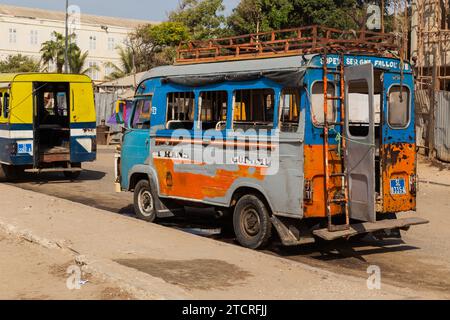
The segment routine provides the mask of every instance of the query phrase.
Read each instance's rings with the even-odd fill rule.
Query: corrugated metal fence
[[[436,118],[435,141],[436,155],[439,160],[447,162],[450,162],[450,92],[442,91],[437,92],[436,111]]]
[[[115,104],[119,96],[115,93],[95,93],[95,100],[97,120],[97,125],[100,125],[102,120],[105,120],[106,125],[110,126],[110,131],[120,131],[120,128],[116,125],[107,124],[114,113],[115,109]]]

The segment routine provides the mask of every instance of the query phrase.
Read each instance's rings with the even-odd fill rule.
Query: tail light
[[[309,202],[312,201],[313,197],[313,192],[312,181],[310,180],[305,180],[305,188],[304,186],[305,191],[304,200]]]
[[[18,144],[16,143],[11,143],[7,145],[6,144],[6,149],[7,153],[9,153],[11,155],[17,155],[18,151]]]

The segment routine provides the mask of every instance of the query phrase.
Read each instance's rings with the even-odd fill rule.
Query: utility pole
[[[69,0],[66,0],[66,8],[65,27],[65,66],[64,71],[65,73],[69,73],[69,69],[68,52],[68,44],[69,46],[68,40],[69,42],[68,35],[68,23],[69,15],[68,10],[69,4]]]

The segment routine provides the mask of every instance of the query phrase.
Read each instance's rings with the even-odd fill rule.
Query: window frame
[[[4,94],[1,90],[0,92],[0,118],[3,118],[3,94]]]
[[[280,124],[279,119],[279,115],[280,105],[280,94],[282,89],[276,87],[266,86],[257,87],[253,87],[249,88],[241,87],[233,88],[231,92],[232,103],[231,108],[231,131],[235,131],[240,128],[236,129],[235,124],[235,111],[236,97],[237,97],[236,93],[239,91],[260,91],[269,90],[273,91],[273,118],[271,122],[273,127],[269,131],[277,130]],[[254,122],[256,121],[248,121],[248,123]],[[258,130],[257,126],[254,130]],[[276,103],[278,98],[278,104]]]
[[[319,80],[317,80],[313,81],[310,87],[310,91],[308,92],[310,103],[310,114],[311,122],[315,128],[320,128],[320,129],[324,127],[324,123],[320,123],[320,121],[317,125],[314,121],[313,112],[313,90],[314,86],[318,83],[322,83],[323,85],[323,79]],[[331,122],[337,122],[338,116],[338,111],[337,102],[336,100],[332,100],[334,113],[334,117]],[[336,95],[336,86],[329,80],[330,83],[327,85],[332,85],[334,88],[334,95]]]
[[[397,83],[390,85],[387,91],[387,99],[386,103],[387,107],[387,124],[391,130],[403,130],[409,128],[411,124],[412,118],[412,92],[410,88],[407,84],[402,84]],[[391,107],[390,96],[392,88],[397,87],[402,87],[402,86],[408,90],[408,105],[407,109],[408,113],[408,120],[405,126],[393,126],[390,121],[390,109]]]
[[[151,122],[153,110],[153,96],[152,94],[150,95],[140,96],[135,98],[133,102],[133,106],[132,113],[129,119],[128,127],[132,130],[143,131],[150,130],[151,126]],[[150,100],[150,104],[149,115],[150,115],[149,122],[149,128],[140,128],[134,127],[134,120],[139,102],[144,100],[144,105],[146,100]]]
[[[3,93],[3,107],[2,105],[3,111],[3,118],[5,119],[9,119],[10,113],[10,112],[11,94],[7,91]],[[6,106],[5,102],[7,98],[8,103]]]
[[[197,116],[195,117],[196,121],[196,124],[194,124],[194,128],[199,129],[197,130],[208,131],[203,129],[202,110],[203,112],[203,101],[202,94],[205,93],[225,93],[226,95],[226,108],[225,106],[226,114],[226,121],[220,120],[216,123],[223,122],[225,122],[225,129],[219,131],[226,131],[228,126],[229,114],[229,107],[230,91],[223,89],[222,90],[216,89],[212,90],[210,89],[208,90],[198,90],[197,95],[198,95],[197,102],[197,108],[196,106]],[[222,112],[223,108],[221,108]]]
[[[169,130],[172,131],[176,129],[169,129],[167,125],[168,125],[169,121],[181,121],[179,120],[168,120],[169,112],[169,95],[174,94],[192,94],[193,96],[193,105],[192,107],[194,112],[193,117],[193,119],[188,121],[191,122],[192,120],[192,128],[190,129],[184,129],[190,131],[196,130],[195,129],[197,116],[198,114],[198,96],[195,90],[189,90],[185,91],[170,91],[166,92],[166,96],[165,115],[165,120],[164,124],[165,130]]]
[[[298,97],[297,104],[298,102],[298,119],[296,124],[297,128],[297,132],[299,130],[301,117],[302,107],[301,102],[302,104],[302,95],[301,88],[299,87],[285,87],[280,90],[280,98],[278,110],[279,116],[278,123],[278,127],[280,131],[280,132],[287,133],[293,133],[290,131],[283,131],[283,123],[285,123],[283,120],[283,114],[284,110],[283,110],[282,106],[286,92],[286,91],[291,92],[289,93],[295,92]],[[295,124],[293,122],[286,122],[291,124]]]

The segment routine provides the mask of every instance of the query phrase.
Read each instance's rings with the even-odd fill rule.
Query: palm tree
[[[131,74],[135,72],[134,63],[134,55],[133,50],[129,47],[126,48],[120,47],[117,48],[120,58],[121,62],[119,67],[115,63],[109,62],[105,63],[105,66],[113,69],[114,70],[111,74],[107,76],[107,79],[112,80],[121,78]]]
[[[85,67],[87,58],[89,54],[88,50],[83,53],[79,49],[77,50],[71,51],[69,55],[69,62],[70,72],[74,74],[86,74],[94,70],[98,71],[100,70],[98,66],[94,66],[86,68]]]
[[[42,63],[47,66],[47,70],[48,72],[50,62],[56,63],[56,68],[58,73],[62,73],[65,61],[65,37],[61,34],[55,31],[52,35],[54,39],[47,41],[43,43],[40,50],[41,54]],[[76,37],[75,33],[69,36],[69,45],[68,49],[70,53],[80,49],[74,41]]]

